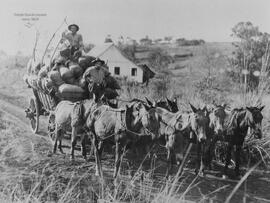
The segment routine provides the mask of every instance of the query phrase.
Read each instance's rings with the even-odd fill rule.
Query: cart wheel
[[[52,113],[50,113],[48,119],[48,133],[50,140],[54,143],[56,137],[55,132],[55,115]]]
[[[29,104],[30,102],[30,108],[29,108],[32,114],[32,116],[28,119],[30,119],[30,123],[32,132],[36,134],[38,132],[39,128],[39,114],[40,116],[39,108],[39,104],[36,98],[31,98]]]

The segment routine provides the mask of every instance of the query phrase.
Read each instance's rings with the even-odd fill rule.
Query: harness
[[[128,129],[126,121],[126,117],[127,111],[123,109],[114,109],[108,106],[99,116],[96,120],[100,119],[103,114],[107,111],[111,111],[116,113],[116,116],[117,122],[118,120],[121,126],[124,130],[122,130],[130,133],[131,133],[135,135],[141,136],[145,134],[140,134]],[[115,135],[115,133],[113,133],[103,138],[98,137],[99,140],[103,141]]]

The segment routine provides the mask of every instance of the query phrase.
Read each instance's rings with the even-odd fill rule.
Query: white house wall
[[[108,62],[109,70],[112,75],[114,75],[114,68],[116,67],[120,67],[120,75],[121,77],[125,76],[129,79],[128,80],[138,81],[136,82],[142,83],[143,81],[143,70],[139,67],[133,63],[129,60],[125,58],[115,46],[112,46],[101,55],[98,57],[100,58],[106,62]],[[137,68],[137,75],[135,76],[131,76],[131,72],[132,68]]]

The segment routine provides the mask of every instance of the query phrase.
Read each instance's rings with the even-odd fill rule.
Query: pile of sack
[[[79,58],[76,62],[70,60],[64,57],[59,57],[54,60],[50,65],[42,65],[39,63],[34,63],[31,59],[27,66],[27,74],[24,78],[25,81],[30,87],[43,90],[45,93],[50,94],[51,92],[55,92],[55,95],[62,99],[76,101],[87,98],[91,95],[92,88],[97,87],[101,87],[103,94],[109,99],[114,99],[119,96],[116,90],[121,88],[120,87],[116,79],[112,77],[104,61],[95,58],[90,56],[84,56]]]

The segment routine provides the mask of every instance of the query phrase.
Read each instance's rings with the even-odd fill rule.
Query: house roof
[[[143,70],[143,68],[139,66],[124,56],[118,48],[112,43],[103,43],[105,44],[97,45],[86,54],[94,57],[101,58],[103,60],[107,60],[107,59],[102,57],[107,51],[111,50],[115,50],[119,53],[117,55],[109,54],[111,58],[112,59],[108,59],[112,62],[119,62],[125,64],[123,63],[129,64],[127,63],[134,65],[132,66],[137,67]],[[108,56],[108,53],[107,54]]]
[[[90,55],[95,57],[99,57],[105,52],[112,46],[114,46],[114,44],[112,43],[105,43],[103,44],[94,46],[94,48],[90,50],[90,52],[86,55]]]
[[[153,78],[156,74],[156,72],[147,65],[145,64],[139,64],[139,68],[140,67],[145,71],[149,72],[150,74],[150,78]]]

